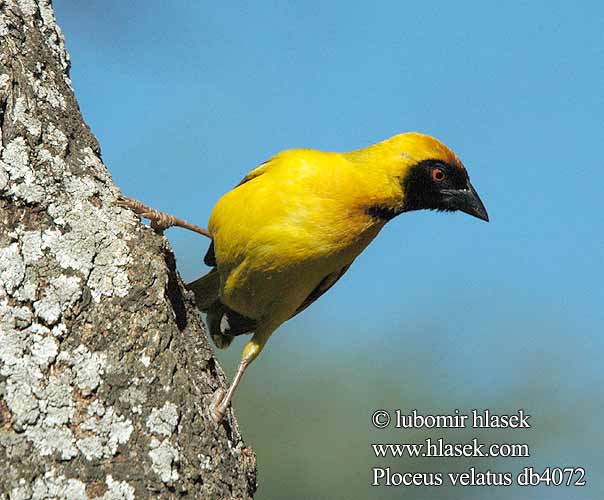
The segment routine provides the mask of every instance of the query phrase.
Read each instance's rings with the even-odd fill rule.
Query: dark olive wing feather
[[[242,315],[225,305],[218,299],[207,309],[209,327],[216,344],[222,347],[226,347],[231,341],[227,339],[226,341],[221,340],[225,335],[231,339],[236,336],[254,331],[257,326],[257,321]],[[351,265],[347,265],[340,270],[325,277],[309,295],[290,318],[295,316],[304,310],[330,289],[342,276],[348,269]]]
[[[308,296],[303,303],[299,306],[295,312],[290,318],[295,316],[304,310],[308,307],[331,288],[345,273],[349,268],[350,264],[343,267],[340,271],[327,275]]]

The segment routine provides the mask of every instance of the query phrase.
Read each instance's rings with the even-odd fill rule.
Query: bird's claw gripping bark
[[[224,418],[225,415],[228,408],[228,402],[225,401],[226,392],[223,388],[218,388],[212,396],[212,400],[210,404],[210,414],[212,418],[216,423],[220,423]]]
[[[161,233],[166,229],[172,226],[176,225],[176,217],[154,209],[146,205],[139,201],[123,195],[119,195],[115,205],[131,210],[141,217],[143,217],[151,221],[151,227],[156,231]]]
[[[143,217],[151,221],[151,226],[156,232],[161,233],[166,229],[173,226],[181,227],[201,234],[211,239],[212,237],[208,230],[179,218],[152,208],[139,201],[120,194],[115,204],[118,206],[131,210],[141,217]]]

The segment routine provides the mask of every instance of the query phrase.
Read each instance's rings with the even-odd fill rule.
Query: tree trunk
[[[255,456],[242,442],[232,411],[218,427],[207,414],[211,393],[225,382],[189,293],[185,291],[175,268],[175,259],[165,238],[142,226],[133,213],[113,205],[118,192],[100,158],[99,145],[82,118],[69,81],[69,59],[49,0],[0,0],[0,499],[28,499],[209,498],[251,498],[255,489]]]

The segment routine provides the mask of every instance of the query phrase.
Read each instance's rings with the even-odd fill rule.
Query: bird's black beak
[[[488,214],[476,191],[468,180],[468,187],[465,189],[453,190],[442,190],[449,197],[448,202],[451,208],[458,210],[488,222],[489,220]]]

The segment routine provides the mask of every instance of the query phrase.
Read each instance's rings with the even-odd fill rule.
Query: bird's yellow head
[[[391,184],[396,186],[395,195],[388,198],[387,202],[379,202],[367,209],[369,214],[382,219],[389,219],[403,212],[425,209],[444,211],[461,211],[488,222],[488,214],[476,191],[470,182],[467,171],[457,156],[446,146],[434,137],[418,133],[412,132],[397,135],[380,143],[350,153],[352,159],[384,173],[391,179]]]

